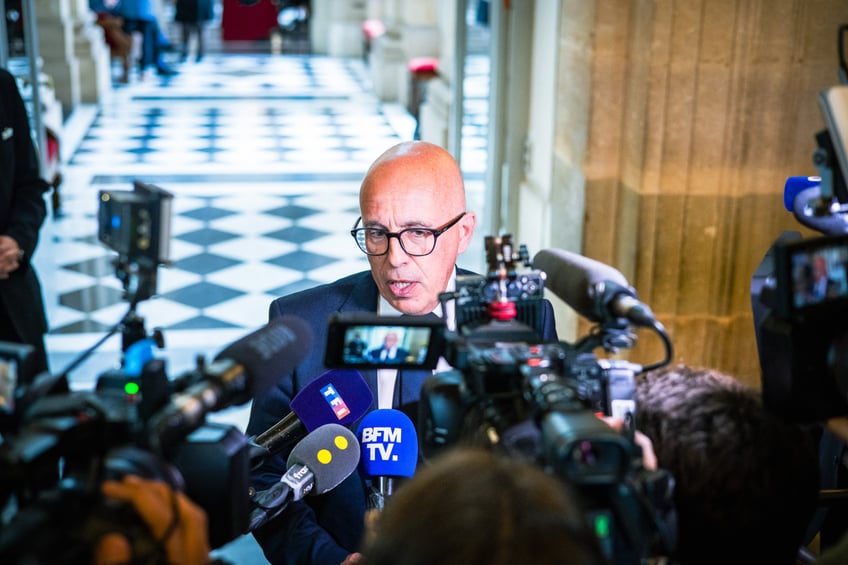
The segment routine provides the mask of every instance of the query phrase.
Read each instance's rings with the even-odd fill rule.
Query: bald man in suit
[[[270,319],[285,315],[301,317],[313,327],[314,346],[292,374],[281,375],[276,385],[253,401],[247,434],[260,434],[289,413],[291,399],[307,384],[327,370],[323,361],[329,317],[341,312],[368,312],[382,315],[424,315],[435,312],[450,324],[453,312],[442,313],[438,294],[455,288],[457,275],[472,274],[456,266],[457,257],[469,247],[476,223],[475,212],[467,210],[463,178],[456,160],[444,149],[428,142],[414,141],[397,144],[379,156],[366,173],[360,188],[360,218],[351,232],[360,250],[368,255],[370,269],[336,281],[274,300],[270,307]],[[353,564],[357,559],[364,528],[367,486],[361,474],[356,472],[328,493],[289,504],[280,515],[253,533],[271,563]],[[394,408],[404,412],[415,421],[421,388],[426,376],[371,369],[361,371],[375,398],[371,408]],[[270,457],[252,477],[258,488],[267,488],[286,471],[284,456]],[[543,340],[557,340],[552,304],[545,301],[542,317]]]

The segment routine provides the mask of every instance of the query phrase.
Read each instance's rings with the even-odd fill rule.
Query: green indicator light
[[[595,531],[597,536],[602,539],[608,537],[610,534],[610,524],[608,516],[598,516],[595,520]]]
[[[124,387],[125,393],[131,395],[135,395],[140,392],[140,388],[138,383],[132,382],[127,382]]]

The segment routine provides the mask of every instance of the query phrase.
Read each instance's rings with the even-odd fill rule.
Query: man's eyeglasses
[[[431,254],[434,250],[438,237],[456,224],[466,215],[465,211],[439,228],[433,229],[420,227],[403,229],[398,232],[389,232],[381,228],[356,228],[361,221],[361,217],[357,219],[351,233],[360,249],[368,255],[377,256],[386,254],[389,249],[389,242],[391,238],[397,238],[404,252],[411,256],[425,256]]]

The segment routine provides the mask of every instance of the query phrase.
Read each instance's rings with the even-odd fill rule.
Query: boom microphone
[[[373,394],[358,370],[334,370],[327,371],[306,385],[291,401],[291,412],[269,429],[254,438],[251,460],[254,465],[266,457],[280,452],[303,438],[306,434],[327,423],[335,423],[347,426],[360,418],[372,404]]]
[[[290,502],[300,500],[306,496],[323,494],[334,488],[350,475],[356,468],[360,459],[360,451],[356,438],[352,432],[342,425],[334,423],[330,423],[320,426],[311,432],[294,447],[287,461],[287,471],[281,478],[280,482],[256,495],[252,502],[255,507],[251,513],[250,524],[247,531],[252,531],[280,514]]]
[[[638,300],[635,291],[619,271],[605,264],[575,253],[559,249],[540,250],[533,259],[533,266],[545,272],[548,288],[582,316],[591,321],[602,323],[617,318],[625,318],[634,324],[642,326],[653,326],[656,320],[650,308]]]
[[[394,477],[411,477],[416,469],[418,458],[418,439],[414,425],[408,416],[399,410],[391,409],[378,409],[367,414],[360,424],[357,434],[361,450],[360,466],[365,476],[376,479],[377,483],[370,493],[368,503],[369,508],[382,510],[386,497],[393,495]]]
[[[303,358],[311,345],[312,333],[305,321],[295,317],[286,316],[275,319],[262,328],[244,337],[225,348],[203,371],[203,380],[174,396],[169,404],[151,417],[148,429],[151,446],[158,450],[166,449],[202,425],[207,414],[229,406],[243,404],[272,385],[278,375],[292,370]]]

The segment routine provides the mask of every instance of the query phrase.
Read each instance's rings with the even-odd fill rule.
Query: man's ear
[[[466,250],[471,241],[476,225],[476,214],[473,212],[468,212],[460,221],[458,226],[460,230],[460,239],[458,248],[458,252],[461,254]]]

